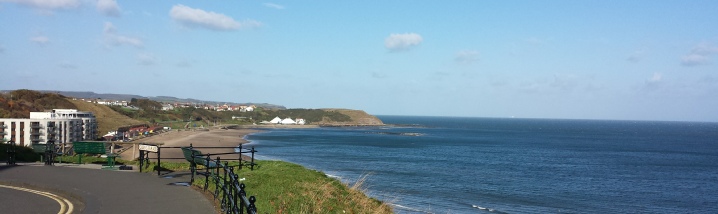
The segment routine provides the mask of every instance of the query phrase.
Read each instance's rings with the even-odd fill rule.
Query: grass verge
[[[391,207],[386,203],[366,196],[362,188],[362,179],[351,187],[318,171],[308,169],[300,165],[281,161],[258,161],[259,166],[252,171],[245,167],[238,173],[239,177],[244,179],[248,196],[255,196],[257,200],[256,205],[260,213],[392,213]],[[177,171],[189,170],[189,165],[185,163],[163,163],[161,168]],[[197,176],[194,185],[202,188],[204,184],[204,176]],[[214,191],[214,185],[209,185],[208,193]],[[148,168],[154,168],[153,164]]]

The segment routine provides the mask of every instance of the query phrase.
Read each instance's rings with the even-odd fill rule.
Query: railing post
[[[253,170],[254,166],[254,155],[256,151],[253,145],[251,152],[251,170]]]
[[[249,201],[250,203],[248,209],[248,213],[256,213],[257,211],[255,204],[256,199],[255,196],[250,196]]]
[[[161,155],[161,147],[158,146],[157,155],[157,167],[156,165],[157,171],[157,175],[160,176],[161,164],[160,153]]]
[[[210,172],[210,166],[211,160],[208,154],[205,158],[205,182],[204,189],[205,191],[209,188],[208,187]]]
[[[243,198],[246,197],[245,186],[246,188],[245,184],[241,183],[242,184],[239,184],[240,189],[238,194],[240,198]],[[244,200],[242,199],[242,201],[237,203],[241,204],[239,206],[240,213],[243,213],[245,208]]]
[[[139,162],[139,172],[142,172],[143,165],[144,159],[144,150],[140,150],[139,153],[140,151]]]
[[[239,144],[239,169],[240,171],[242,168],[242,155],[243,151],[242,144]]]
[[[216,159],[217,166],[215,167],[215,171],[213,179],[215,182],[215,190],[213,194],[213,197],[216,199],[218,192],[219,188],[219,184],[221,177],[219,177],[220,175],[220,167],[221,169],[220,164],[221,158],[218,156]]]
[[[227,192],[227,187],[226,189],[227,183],[227,174],[230,173],[231,175],[231,171],[228,171],[227,172],[227,168],[225,168],[225,176],[223,177],[222,192],[222,199],[221,204],[220,204],[223,211],[227,211],[226,208],[227,201],[229,200],[229,195],[227,194],[232,194]],[[229,169],[231,170],[231,168]]]

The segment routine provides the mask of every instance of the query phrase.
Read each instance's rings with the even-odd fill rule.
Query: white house
[[[162,110],[165,111],[169,111],[174,109],[174,106],[170,104],[163,104],[162,106]]]
[[[305,120],[301,118],[297,118],[296,123],[296,124],[301,125],[305,125],[306,123],[306,121]]]

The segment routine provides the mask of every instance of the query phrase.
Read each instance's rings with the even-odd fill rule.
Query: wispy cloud
[[[269,3],[264,3],[263,5],[270,8],[281,10],[285,9],[285,6],[273,3],[271,3],[267,2]]]
[[[655,72],[657,73],[654,73],[652,77],[648,79],[647,78],[647,82],[658,82],[662,81],[663,77],[662,73]]]
[[[697,45],[693,48],[689,54],[685,55],[681,58],[681,65],[690,67],[702,65],[710,64],[710,56],[718,54],[718,46],[714,46],[708,43],[702,43]]]
[[[117,17],[121,16],[121,10],[119,6],[115,0],[98,0],[96,5],[97,11],[104,15]]]
[[[372,72],[372,76],[373,78],[382,79],[387,77],[387,75],[383,73],[376,72]]]
[[[479,52],[474,50],[463,50],[458,52],[457,52],[455,57],[455,61],[459,63],[465,64],[469,64],[475,62],[479,60]]]
[[[643,58],[643,51],[636,51],[634,52],[625,59],[628,61],[634,63],[636,63],[642,60]]]
[[[192,62],[191,62],[188,60],[183,60],[179,61],[176,65],[177,67],[188,68],[192,67]]]
[[[415,46],[419,45],[423,40],[422,36],[418,34],[414,33],[405,33],[403,34],[390,34],[385,40],[385,47],[392,51],[403,51],[408,50]]]
[[[79,0],[0,0],[0,2],[16,3],[17,4],[34,8],[44,10],[66,9],[70,9],[79,7],[81,3]]]
[[[103,30],[105,38],[105,43],[109,45],[115,46],[128,45],[133,46],[138,48],[142,48],[144,46],[143,41],[137,38],[120,35],[117,34],[117,30],[114,25],[110,22],[105,22],[104,28]]]
[[[644,92],[655,92],[664,90],[670,86],[663,80],[663,74],[658,72],[656,72],[649,78],[645,80],[645,82],[641,88],[638,89]]]
[[[155,64],[157,60],[155,56],[151,54],[145,53],[141,53],[137,55],[138,63],[138,64],[148,66],[153,65]]]
[[[237,21],[226,15],[219,13],[205,11],[201,9],[192,8],[184,5],[179,4],[172,7],[169,13],[170,17],[174,20],[186,27],[195,28],[199,27],[219,31],[229,31],[247,28],[255,28],[260,27],[263,23],[253,20]]]
[[[75,64],[67,61],[63,61],[59,63],[58,66],[65,69],[76,69],[78,66]]]
[[[709,64],[709,60],[708,56],[699,54],[688,54],[690,55],[686,55],[681,58],[681,65],[690,67],[702,65]]]
[[[50,42],[49,38],[44,36],[37,36],[36,37],[32,37],[31,36],[30,41],[38,44],[44,45]]]

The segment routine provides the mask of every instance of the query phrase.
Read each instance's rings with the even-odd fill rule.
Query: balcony
[[[42,125],[38,124],[31,124],[31,126],[30,127],[34,129],[42,128]]]
[[[37,136],[42,135],[44,134],[42,130],[37,130],[39,131],[35,131],[31,132],[31,136]]]
[[[38,142],[43,141],[43,138],[41,137],[31,137],[31,141],[34,142]]]

